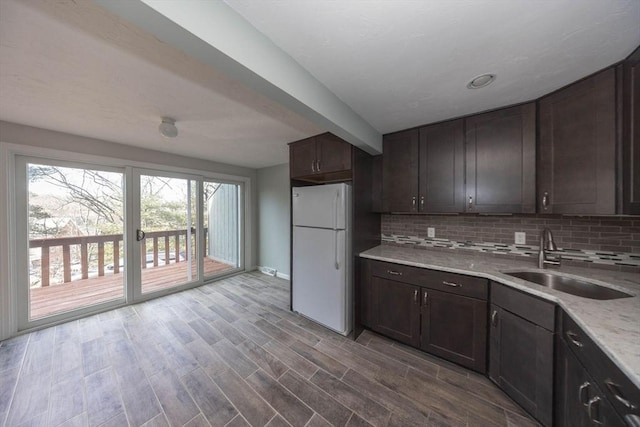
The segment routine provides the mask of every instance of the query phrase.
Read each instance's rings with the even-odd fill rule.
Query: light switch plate
[[[430,238],[435,238],[435,228],[433,227],[428,227],[427,230],[427,236]]]
[[[524,232],[515,232],[515,244],[522,244],[522,245],[526,244],[526,233]]]

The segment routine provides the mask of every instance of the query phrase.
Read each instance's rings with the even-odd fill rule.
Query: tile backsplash
[[[614,268],[623,270],[640,271],[640,216],[616,217],[588,216],[532,215],[428,215],[411,215],[383,214],[381,220],[381,228],[383,244],[414,245],[418,247],[428,247],[472,250],[514,256],[537,256],[539,233],[544,228],[549,228],[553,233],[555,241],[563,258],[579,265],[591,264],[595,267]],[[514,232],[526,232],[526,241],[524,245],[514,245]],[[427,238],[427,227],[435,227],[435,238]]]

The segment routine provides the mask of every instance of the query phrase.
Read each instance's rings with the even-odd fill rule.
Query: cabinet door
[[[316,145],[316,160],[317,158],[316,169],[316,173],[331,173],[351,169],[351,145],[337,136],[329,133],[326,133],[315,137]]]
[[[429,289],[422,289],[421,349],[482,373],[486,372],[486,335],[487,302],[481,300]]]
[[[613,427],[624,426],[625,424],[615,410],[609,401],[605,398],[593,379],[563,341],[559,339],[557,374],[558,378],[556,392],[557,411],[556,424],[565,427],[578,427],[603,425]]]
[[[580,427],[589,425],[588,417],[586,408],[589,400],[590,387],[592,387],[592,382],[586,371],[574,356],[570,354],[566,344],[558,339],[558,362],[556,366],[557,371],[556,392],[556,406],[557,410],[556,419],[556,424],[560,426],[571,427]]]
[[[553,392],[553,334],[545,329],[519,317],[497,306],[491,305],[491,312],[489,376],[515,401],[543,424],[548,426],[552,424]]]
[[[372,177],[372,212],[383,212],[383,190],[382,163],[383,155],[378,155],[373,157],[372,158],[372,169],[371,173]]]
[[[371,261],[367,259],[361,258],[360,263],[361,268],[360,273],[360,320],[362,325],[369,328],[373,328],[372,313],[372,281],[373,277],[371,273]]]
[[[372,310],[371,317],[373,330],[404,343],[417,347],[420,343],[420,310],[419,301],[420,287],[406,284],[373,276],[371,280],[371,304]]]
[[[464,134],[463,119],[420,128],[419,132],[420,136],[419,155],[419,210],[423,212],[464,212]]]
[[[588,214],[615,214],[615,155],[616,147],[615,74],[613,69],[608,69],[593,76],[574,84],[539,101],[538,195],[538,211],[545,213]]]
[[[535,103],[528,104],[474,116],[466,119],[466,211],[474,212],[535,213],[535,143],[536,139],[535,120]]]
[[[385,135],[383,141],[383,208],[390,212],[416,212],[418,200],[418,159],[419,143],[418,130],[414,129],[390,135]]]
[[[290,178],[297,178],[311,175],[315,173],[316,149],[316,144],[314,138],[310,138],[305,140],[300,141],[290,144],[289,148],[290,158]]]
[[[622,108],[622,151],[623,213],[636,215],[640,214],[640,47],[622,64],[622,86],[621,90]]]

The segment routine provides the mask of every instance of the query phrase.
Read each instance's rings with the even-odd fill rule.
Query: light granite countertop
[[[381,245],[361,253],[361,257],[407,265],[475,276],[489,279],[529,293],[558,304],[568,313],[633,382],[636,386],[640,387],[640,275],[636,274],[591,268],[563,267],[545,270],[561,275],[576,276],[604,286],[621,290],[633,295],[634,297],[610,300],[593,300],[565,293],[503,274],[510,271],[542,271],[536,266],[537,260],[529,257],[519,260],[464,252],[406,248],[388,245]]]

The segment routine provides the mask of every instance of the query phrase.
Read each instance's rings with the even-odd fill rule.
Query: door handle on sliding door
[[[143,230],[137,229],[136,232],[136,239],[137,241],[141,241],[145,239],[146,235],[146,234]]]

